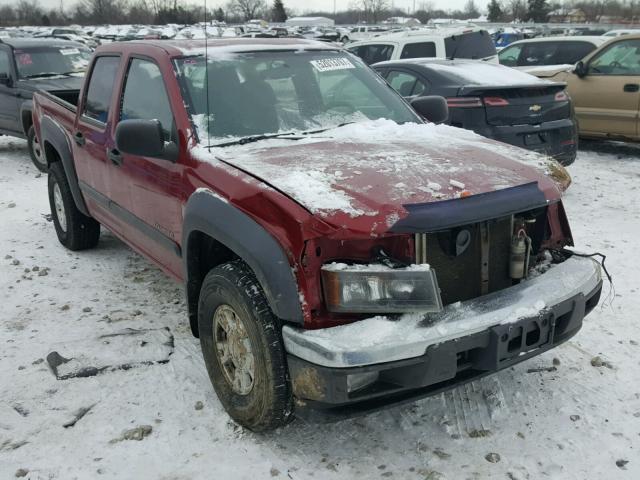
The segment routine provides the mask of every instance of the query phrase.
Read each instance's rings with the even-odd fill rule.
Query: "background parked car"
[[[604,37],[615,37],[633,34],[638,34],[640,33],[640,29],[614,29],[616,30],[611,30],[607,32],[602,35]]]
[[[484,60],[497,63],[497,52],[490,34],[485,30],[477,28],[443,28],[430,30],[408,31],[376,37],[368,41],[356,42],[349,45],[348,50],[360,57],[368,64],[372,64],[384,61],[412,58],[460,58]]]
[[[604,44],[578,63],[574,69],[530,71],[537,76],[567,83],[567,89],[574,103],[580,135],[587,137],[609,137],[636,141],[640,140],[639,124],[640,84],[640,34],[617,37]]]
[[[521,147],[550,155],[566,166],[575,160],[577,145],[577,130],[570,101],[564,89],[565,84],[543,81],[533,76],[500,65],[464,60],[415,59],[375,64],[374,68],[405,98],[410,99],[421,96],[438,95],[446,98],[449,108],[448,124],[474,131],[484,136]]]
[[[515,68],[526,70],[543,66],[573,65],[608,40],[601,36],[568,36],[566,37],[558,37],[538,38],[518,41],[501,50],[498,54],[500,64]]]
[[[37,39],[11,39],[0,40],[0,133],[21,138],[27,138],[32,161],[40,171],[46,171],[46,164],[32,126],[32,95],[36,90],[54,91],[63,98],[70,91],[75,102],[91,54],[90,50],[82,44],[49,38]]]

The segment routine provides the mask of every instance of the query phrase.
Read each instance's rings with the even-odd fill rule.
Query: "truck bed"
[[[77,109],[77,104],[79,97],[79,90],[67,90],[65,91],[39,91],[35,93],[33,98],[34,104],[34,118],[42,119],[46,116],[54,119],[66,132],[70,137],[74,126]],[[39,122],[35,122],[37,132],[40,126]]]

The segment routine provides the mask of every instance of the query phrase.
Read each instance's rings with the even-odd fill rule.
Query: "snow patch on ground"
[[[569,168],[575,182],[564,198],[573,236],[582,251],[603,251],[617,288],[613,302],[596,307],[577,336],[554,350],[502,372],[433,397],[364,417],[330,425],[298,421],[272,434],[256,435],[236,427],[228,418],[214,394],[201,358],[199,342],[190,335],[182,289],[104,229],[97,249],[72,253],[59,246],[49,216],[45,176],[39,176],[29,159],[25,141],[0,137],[0,396],[0,479],[11,479],[21,467],[34,479],[208,479],[320,479],[391,478],[407,480],[442,479],[640,479],[640,374],[639,285],[640,257],[636,253],[640,231],[640,148],[631,146],[582,142],[577,162]],[[46,365],[45,356],[61,346],[128,328],[144,329],[171,328],[176,347],[168,363],[111,372],[93,377],[58,381]],[[138,426],[142,439],[109,443]],[[71,427],[63,427],[89,406],[90,410]],[[498,464],[485,460],[490,452],[501,455]],[[49,267],[48,275],[38,276],[39,269]],[[597,355],[613,368],[594,361]]]

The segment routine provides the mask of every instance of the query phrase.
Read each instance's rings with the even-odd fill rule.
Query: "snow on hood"
[[[545,176],[553,161],[539,154],[487,139],[467,130],[443,125],[425,124],[398,124],[389,120],[376,120],[347,125],[298,140],[284,139],[265,140],[251,144],[213,148],[195,147],[194,154],[203,161],[215,162],[221,160],[256,177],[289,196],[310,211],[335,225],[344,225],[344,213],[353,218],[382,216],[378,230],[384,231],[407,214],[402,205],[438,201],[498,190],[537,181],[548,199],[558,199],[559,193],[553,182]]]

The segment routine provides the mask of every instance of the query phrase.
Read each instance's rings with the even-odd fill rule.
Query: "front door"
[[[17,90],[14,87],[16,80],[13,64],[13,60],[11,51],[8,47],[0,45],[0,74],[6,74],[9,79],[8,84],[0,83],[0,130],[11,131],[19,131],[18,112],[18,99],[16,95]]]
[[[587,63],[587,75],[581,78],[572,73],[567,86],[574,103],[581,134],[594,135],[608,135],[634,138],[638,136],[638,111],[640,103],[640,39],[630,39],[615,42],[593,56]]]
[[[182,265],[179,246],[182,232],[182,166],[178,161],[127,154],[116,150],[110,153],[120,160],[110,165],[111,185],[111,199],[121,207],[129,224],[126,236],[136,248],[153,258],[171,274],[178,278],[182,277]],[[160,68],[151,60],[133,57],[129,60],[123,88],[120,94],[120,110],[118,120],[139,119],[160,121],[165,138],[165,150],[178,149],[179,142],[173,112]]]

